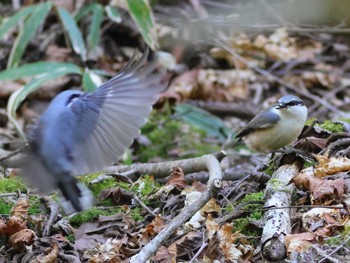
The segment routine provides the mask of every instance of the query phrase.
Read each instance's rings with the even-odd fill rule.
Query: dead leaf
[[[13,209],[12,208],[11,216],[13,216],[21,218],[24,220],[27,219],[28,216],[29,202],[28,198],[21,198],[21,200],[20,198]]]
[[[212,214],[217,215],[215,216],[221,215],[222,210],[220,206],[217,202],[215,198],[211,198],[200,211],[201,211],[202,215],[207,216],[208,214]]]
[[[11,216],[6,220],[4,218],[0,218],[0,234],[3,235],[11,236],[17,232],[27,228],[26,224],[27,222],[26,221],[28,216],[29,200],[26,198],[20,198],[11,212]]]
[[[96,245],[93,249],[84,251],[84,253],[83,258],[87,260],[89,263],[110,262],[121,262],[127,258],[125,257],[121,251],[122,246],[123,246],[127,245],[128,241],[129,240],[125,237],[121,239],[113,239],[111,238],[102,243]]]
[[[160,263],[176,263],[176,262],[175,258],[173,258],[166,247],[162,246],[161,246],[158,250],[156,254],[154,255],[153,260]]]
[[[26,248],[24,247],[34,243],[34,240],[36,236],[35,232],[29,229],[23,229],[10,236],[8,241],[12,246],[14,248],[17,250],[22,251]]]
[[[146,244],[164,228],[164,224],[163,220],[160,216],[156,215],[158,216],[148,225],[145,228],[142,232],[141,240],[140,241],[141,245],[145,245]]]
[[[111,200],[114,205],[129,205],[132,203],[133,195],[133,194],[119,187],[115,187],[115,188],[106,189],[101,192],[99,196],[99,199],[102,200],[107,200],[107,199]]]
[[[38,255],[35,259],[31,260],[31,263],[53,263],[57,262],[58,255],[59,251],[59,247],[57,243],[58,242],[52,242],[52,248],[46,249],[45,248],[44,254],[42,254]]]
[[[315,236],[313,233],[307,232],[303,232],[305,233],[291,234],[287,234],[285,238],[285,242],[287,249],[287,253],[290,254],[290,253],[295,251],[300,252],[306,251],[311,245],[311,241],[315,241]]]
[[[180,189],[181,190],[185,188],[189,187],[189,186],[185,178],[185,176],[183,170],[179,167],[173,167],[168,183],[166,184],[171,185],[172,185]]]
[[[322,180],[315,177],[311,180],[310,181],[310,190],[314,203],[328,205],[334,202],[338,203],[340,199],[343,195],[344,193],[345,183],[344,179],[340,178],[333,180]]]
[[[321,179],[315,176],[314,172],[317,170],[312,167],[309,167],[302,170],[297,176],[293,178],[293,182],[297,187],[302,188],[311,192],[312,200],[313,204],[321,204],[328,205],[334,202],[338,204],[340,199],[343,195],[345,190],[345,181],[342,177],[334,180]]]
[[[319,155],[315,156],[319,163],[315,168],[315,172],[314,170],[315,175],[320,177],[334,174],[340,172],[348,172],[350,169],[350,159],[346,157],[333,157],[329,158],[324,156]]]
[[[168,250],[172,257],[178,259],[182,257],[187,255],[191,255],[195,254],[195,251],[201,247],[203,241],[203,237],[201,233],[197,231],[191,231],[186,235],[176,241],[168,247]]]

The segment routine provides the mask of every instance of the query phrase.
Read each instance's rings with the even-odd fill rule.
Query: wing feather
[[[119,74],[100,86],[95,92],[81,96],[82,97],[73,102],[71,107],[76,113],[80,112],[78,130],[76,133],[78,143],[73,153],[74,171],[75,175],[101,170],[101,169],[116,162],[126,149],[140,133],[141,126],[145,124],[159,93],[165,89],[165,84],[161,82],[165,73],[164,71],[156,71],[156,62],[154,61],[144,66],[147,60],[148,52],[145,52],[139,61],[134,56],[130,61],[122,70]],[[87,128],[88,132],[82,130]]]
[[[264,110],[259,113],[248,123],[246,127],[241,130],[236,136],[236,138],[241,138],[245,136],[254,130],[263,129],[270,127],[279,121],[280,117],[276,114],[267,110]]]

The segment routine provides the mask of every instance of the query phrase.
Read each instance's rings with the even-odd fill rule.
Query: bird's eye
[[[72,94],[68,99],[66,103],[66,106],[72,104],[76,99],[80,97],[80,94]]]

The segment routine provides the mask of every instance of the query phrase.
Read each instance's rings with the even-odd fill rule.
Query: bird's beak
[[[287,107],[287,105],[283,103],[278,103],[274,106],[278,109],[282,109]]]

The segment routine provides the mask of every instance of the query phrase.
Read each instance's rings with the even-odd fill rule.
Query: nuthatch
[[[269,153],[289,144],[299,136],[305,124],[307,117],[307,109],[302,99],[292,95],[287,95],[279,98],[276,104],[257,114],[236,136],[239,140],[243,140],[249,148],[259,152]]]
[[[75,176],[98,171],[116,162],[126,149],[140,133],[140,127],[145,124],[159,93],[163,91],[166,85],[162,82],[164,71],[156,73],[156,60],[146,65],[148,51],[138,60],[133,57],[122,70],[119,74],[103,84],[90,94],[75,90],[64,91],[55,97],[32,130],[30,136],[30,149],[23,173],[28,182],[42,193],[47,193],[58,188],[67,201],[66,211],[79,211],[89,208],[93,202],[92,194],[83,184],[78,182]]]

